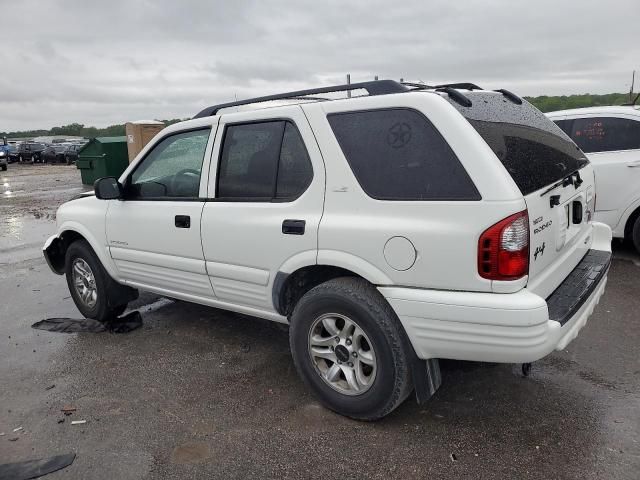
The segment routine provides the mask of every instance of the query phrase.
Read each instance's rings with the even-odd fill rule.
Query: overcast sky
[[[0,0],[0,131],[43,128],[75,122],[101,127],[134,119],[190,117],[209,104],[301,88],[344,82],[345,73],[351,73],[353,81],[381,78],[420,80],[426,82],[469,81],[491,88],[506,88],[522,95],[623,92],[629,89],[632,69],[640,69],[639,0],[575,1],[570,0],[394,1],[322,1],[107,0]]]

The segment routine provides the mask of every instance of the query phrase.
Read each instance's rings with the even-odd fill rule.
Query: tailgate
[[[530,221],[530,259],[528,288],[544,298],[551,294],[579,263],[591,247],[592,217],[595,186],[592,166],[588,165],[553,188],[554,184],[525,196]]]

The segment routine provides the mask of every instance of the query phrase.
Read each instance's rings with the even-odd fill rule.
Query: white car
[[[595,219],[610,226],[615,238],[626,238],[632,241],[636,249],[640,252],[640,106],[608,106],[574,109],[547,113],[548,117],[558,124],[587,155],[593,166],[596,177],[596,204]]]
[[[165,128],[142,151],[119,178],[97,180],[94,195],[69,201],[57,211],[57,233],[46,242],[43,252],[54,273],[65,274],[73,300],[84,316],[104,321],[123,311],[140,290],[289,324],[292,357],[300,375],[324,405],[349,417],[376,420],[392,411],[415,389],[419,400],[427,399],[438,385],[438,358],[494,362],[532,362],[566,346],[585,324],[604,291],[610,259],[611,228],[591,221],[594,199],[594,170],[582,152],[544,114],[508,91],[485,91],[469,83],[435,87],[409,86],[392,81],[377,81],[295,92],[209,107],[190,120]],[[331,100],[317,98],[323,94],[350,89],[366,90],[369,95]],[[264,101],[280,100],[279,107]]]

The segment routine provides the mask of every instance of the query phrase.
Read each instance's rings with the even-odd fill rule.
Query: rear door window
[[[312,165],[302,138],[296,126],[290,121],[276,120],[255,123],[228,125],[225,131],[219,165],[217,197],[226,200],[245,199],[255,201],[291,201],[301,195],[307,188],[311,182],[313,175]]]
[[[557,125],[526,101],[519,105],[507,99],[500,93],[486,92],[464,92],[472,102],[472,107],[464,107],[449,99],[450,103],[465,117],[491,148],[507,170],[523,194],[527,195],[553,183],[588,164],[587,160],[583,153]]]
[[[403,108],[329,114],[328,121],[354,174],[362,188],[370,197],[381,200],[480,200],[480,195],[464,168],[446,141],[426,117],[417,111]]]
[[[610,117],[592,117],[590,118],[579,118],[572,121],[570,136],[581,149],[586,153],[590,153],[625,150],[640,149],[640,121],[636,121],[629,119]]]

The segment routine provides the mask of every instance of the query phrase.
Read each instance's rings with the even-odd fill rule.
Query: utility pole
[[[351,83],[351,78],[350,74],[347,74],[346,77],[347,85],[350,85]],[[347,90],[347,97],[350,98],[351,98],[351,90]]]

